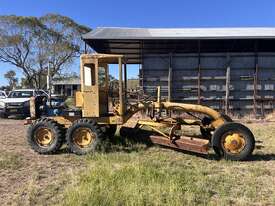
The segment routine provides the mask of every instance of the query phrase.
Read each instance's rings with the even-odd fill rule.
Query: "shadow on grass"
[[[67,144],[66,147],[63,147],[57,151],[58,152],[51,154],[54,155],[67,154],[71,153],[70,152],[67,147]]]
[[[224,158],[219,156],[214,153],[205,154],[201,154],[193,152],[170,147],[166,146],[153,144],[148,137],[155,133],[149,132],[144,130],[144,131],[133,134],[126,135],[122,136],[116,135],[115,137],[104,140],[100,146],[99,145],[98,151],[105,153],[125,152],[126,153],[145,151],[153,146],[157,146],[162,148],[166,148],[167,150],[171,150],[194,156],[205,159],[218,161]],[[253,154],[247,161],[275,161],[275,154],[271,153],[272,154],[261,154]],[[63,146],[56,154],[66,154],[70,153],[67,147]],[[256,144],[257,144],[255,148],[259,150],[265,147],[261,145],[262,141],[257,141]]]
[[[148,139],[149,135],[152,135],[152,132],[144,131],[140,132],[139,132],[135,134],[126,135],[122,137],[123,136],[118,136],[112,140],[111,139],[109,150],[105,151],[108,152],[115,152],[120,151],[129,153],[131,152],[135,152],[145,150],[153,146],[157,146],[154,144]],[[223,158],[214,153],[205,154],[201,154],[189,151],[173,148],[167,146],[157,145],[158,146],[162,148],[166,148],[172,150],[186,154],[198,157],[209,160],[214,160],[218,161],[222,159],[224,159]],[[272,154],[254,154],[248,159],[245,161],[275,161],[275,154],[270,153]],[[263,144],[262,146],[263,141],[256,141],[256,144],[255,149],[259,150],[264,148]],[[139,146],[142,145],[144,146]]]
[[[128,153],[142,151],[146,150],[152,146],[154,145],[147,139],[143,137],[132,137],[124,136],[126,137],[119,136],[115,136],[115,137],[108,139],[105,141],[102,144],[104,152],[110,153],[115,152],[124,152]]]
[[[212,153],[208,154],[202,154],[184,150],[170,147],[168,146],[153,144],[149,138],[149,136],[156,133],[149,131],[144,130],[140,130],[139,132],[134,134],[132,132],[128,135],[120,136],[116,136],[108,141],[108,144],[105,144],[104,148],[106,153],[119,152],[125,152],[129,153],[133,152],[144,151],[148,149],[153,146],[157,146],[162,148],[166,148],[167,150],[171,150],[198,157],[205,159],[212,160],[220,160],[220,157],[215,154]]]
[[[256,153],[258,154],[253,154],[251,158],[247,161],[275,161],[275,154],[273,153]],[[263,141],[259,140],[256,141],[255,149],[262,152],[261,149],[262,151],[265,147],[263,145]]]
[[[252,157],[247,161],[275,161],[275,154],[271,154],[273,153],[269,154],[253,154]]]

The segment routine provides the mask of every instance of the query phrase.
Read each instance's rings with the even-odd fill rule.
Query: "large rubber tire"
[[[84,155],[90,153],[95,152],[97,148],[100,144],[104,136],[104,133],[102,129],[99,125],[97,125],[95,121],[88,119],[78,119],[80,120],[76,120],[70,128],[68,128],[66,135],[66,140],[68,147],[71,152],[76,154],[79,155]],[[76,142],[74,139],[74,132],[75,132],[80,128],[84,128],[90,130],[90,131],[95,138],[91,141],[92,142],[84,147],[80,147]]]
[[[64,141],[63,130],[61,126],[55,121],[51,119],[47,118],[41,118],[36,121],[28,128],[27,135],[27,139],[29,144],[33,150],[41,154],[52,154],[58,151],[61,147]],[[48,129],[51,133],[53,135],[53,139],[49,144],[42,146],[39,142],[36,135],[37,131],[41,130],[42,129]]]
[[[227,122],[215,130],[215,131],[212,137],[212,145],[214,150],[218,155],[223,156],[226,160],[239,161],[245,160],[249,158],[253,152],[253,151],[255,147],[255,140],[254,136],[250,130],[245,126],[239,123],[231,122]],[[228,134],[234,132],[241,134],[245,141],[245,145],[243,149],[240,152],[236,153],[232,153],[227,151],[223,146],[224,137]]]
[[[110,125],[106,126],[106,134],[109,138],[113,138],[115,134],[117,129],[117,125]]]
[[[229,117],[229,116],[225,114],[221,114],[221,117],[227,122],[232,122],[234,121],[230,118],[232,117]]]
[[[2,113],[1,115],[0,113],[0,118],[2,118],[7,119],[8,117],[8,115],[4,113]]]

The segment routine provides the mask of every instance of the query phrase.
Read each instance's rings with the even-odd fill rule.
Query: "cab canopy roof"
[[[129,63],[140,63],[143,54],[156,54],[179,53],[215,52],[247,52],[262,51],[266,52],[275,51],[275,28],[122,28],[105,27],[101,28],[98,28],[82,36],[83,40],[97,52],[102,53],[122,54],[126,56]]]
[[[121,58],[122,62],[122,63],[126,63],[125,60],[124,56],[120,54],[106,54],[98,53],[95,53],[91,54],[83,54],[81,55],[81,59],[85,59],[86,58],[90,59],[91,58],[97,59],[99,62],[111,64],[118,64],[119,58]]]

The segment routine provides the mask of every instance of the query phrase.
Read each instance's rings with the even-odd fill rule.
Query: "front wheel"
[[[219,155],[225,156],[223,157],[228,160],[239,161],[247,159],[252,153],[255,147],[255,140],[253,135],[251,131],[245,126],[241,124],[232,122],[228,122],[217,128],[212,137],[212,145],[214,149],[215,152]]]
[[[63,138],[62,127],[55,121],[51,119],[47,118],[41,118],[33,123],[28,129],[27,136],[28,142],[32,149],[37,152],[41,154],[51,154],[57,152],[61,147],[63,143]]]

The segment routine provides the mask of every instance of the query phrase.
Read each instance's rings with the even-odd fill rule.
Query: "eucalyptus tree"
[[[11,64],[22,70],[24,76],[25,84],[39,88],[45,88],[47,69],[50,64],[51,72],[51,76],[62,73],[83,51],[83,44],[81,40],[81,35],[90,31],[90,28],[80,25],[68,17],[55,14],[48,14],[39,18],[35,17],[9,16],[0,16],[0,61]]]

